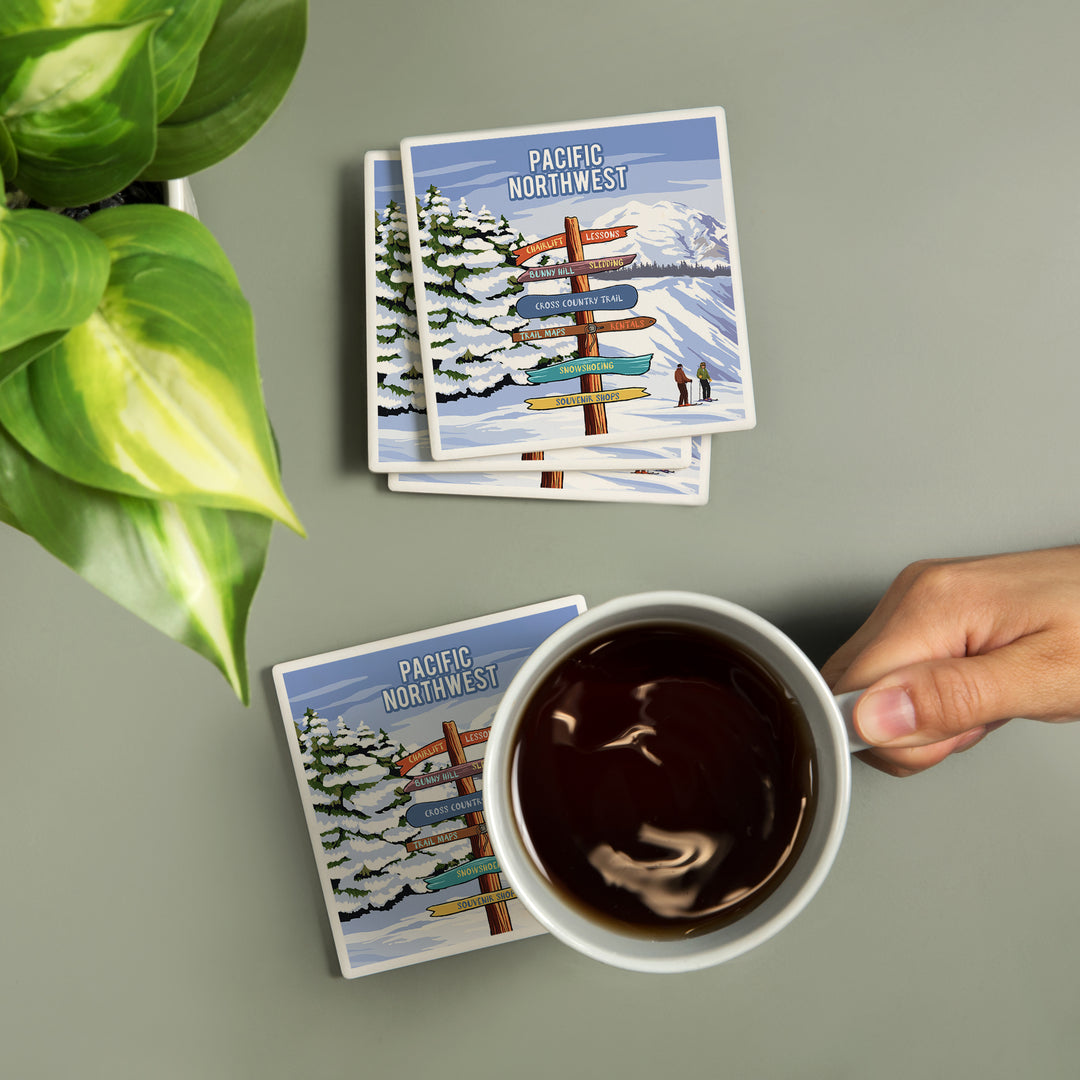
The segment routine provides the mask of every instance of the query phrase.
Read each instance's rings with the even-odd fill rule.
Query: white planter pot
[[[198,212],[191,186],[187,178],[166,181],[166,197],[167,205],[183,211],[198,219]]]

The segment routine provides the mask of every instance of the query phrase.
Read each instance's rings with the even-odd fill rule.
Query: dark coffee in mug
[[[688,624],[650,622],[619,628],[590,640],[557,665],[536,688],[525,707],[512,752],[511,789],[517,825],[538,866],[567,903],[620,931],[655,937],[703,933],[731,923],[762,902],[781,883],[803,848],[814,816],[816,767],[813,742],[803,709],[776,676],[742,646],[704,628]]]

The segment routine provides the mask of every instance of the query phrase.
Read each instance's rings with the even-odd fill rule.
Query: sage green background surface
[[[693,587],[736,600],[779,622],[819,662],[855,628],[899,569],[914,558],[1045,546],[1080,539],[1080,183],[1080,7],[1073,2],[796,0],[785,2],[397,2],[313,0],[309,46],[293,91],[268,127],[235,158],[193,179],[201,216],[221,240],[255,309],[266,395],[283,452],[286,487],[310,534],[304,541],[278,528],[249,633],[254,703],[243,709],[211,666],[136,621],[10,529],[0,534],[0,839],[0,1074],[13,1080],[445,1075],[478,1078],[713,1076],[762,1078],[1075,1077],[1079,1066],[1080,728],[1013,723],[972,751],[912,780],[894,781],[857,763],[849,831],[833,873],[804,915],[764,947],[719,969],[675,977],[633,975],[588,962],[546,936],[353,981],[340,978],[268,670],[275,662],[579,591],[592,603],[642,588]],[[361,156],[414,135],[702,106],[726,108],[758,413],[757,430],[714,438],[709,506],[681,508],[391,494],[365,467]]]

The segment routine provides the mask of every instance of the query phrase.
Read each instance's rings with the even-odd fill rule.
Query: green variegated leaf
[[[169,13],[153,38],[152,53],[156,85],[157,119],[161,120],[172,112],[183,99],[195,74],[199,53],[212,27],[222,0],[78,0],[2,0],[0,7],[0,35],[9,35],[34,30],[62,28],[83,28],[112,24],[128,24],[147,17]]]
[[[0,519],[20,528],[102,592],[166,634],[195,650],[219,667],[245,705],[249,699],[245,644],[246,625],[251,602],[265,563],[272,523],[263,516],[102,492],[67,480],[30,457],[0,428]]]
[[[34,29],[42,29],[54,24],[49,20],[47,9],[58,5],[48,0],[5,0],[0,9],[0,35],[10,35]],[[89,5],[93,9],[95,0],[84,0],[83,6]],[[60,6],[68,4],[68,0],[57,0]]]
[[[171,115],[187,95],[198,68],[199,57],[220,10],[222,0],[185,0],[184,3],[165,5],[173,8],[170,16],[154,36],[153,51],[157,92],[157,118],[159,123]],[[162,6],[161,0],[143,0],[141,6],[147,9],[148,14],[155,5],[160,10]]]
[[[0,486],[0,523],[6,524],[17,529],[21,529],[11,507],[6,503],[2,486]]]
[[[134,255],[156,254],[168,259],[177,259],[196,264],[224,279],[232,288],[241,289],[234,268],[226,255],[207,228],[194,217],[176,209],[155,204],[135,204],[96,213],[84,220],[83,225],[105,242],[113,264]]]
[[[132,495],[250,511],[274,517],[300,532],[304,531],[283,492],[260,386],[250,309],[239,290],[223,276],[208,269],[216,242],[205,228],[175,211],[160,210],[158,231],[177,225],[176,249],[199,235],[201,259],[163,255],[160,249],[144,252],[115,222],[130,209],[123,206],[86,219],[88,227],[101,220],[102,239],[124,254],[113,262],[109,283],[97,312],[69,332],[61,342],[0,384],[0,421],[25,449],[57,472],[80,483]]]
[[[65,336],[67,330],[60,330],[34,337],[0,353],[0,383],[13,374],[20,370],[39,355],[51,348]]]
[[[169,179],[188,175],[223,160],[248,141],[276,109],[292,81],[303,52],[306,36],[307,0],[224,0],[218,19],[204,47],[195,79],[184,101],[159,128],[156,157],[143,175],[148,179]]]
[[[128,25],[81,29],[38,30],[0,38],[0,114],[18,151],[17,186],[43,204],[53,206],[79,206],[107,198],[135,179],[154,155],[156,141],[153,68],[150,51],[153,34],[161,19],[157,16]]]
[[[17,170],[18,157],[17,151],[5,124],[0,118],[0,205],[4,204],[4,177],[14,177]]]
[[[39,0],[6,0],[0,8],[0,36],[7,36],[23,32],[29,29],[40,29],[46,25],[42,11],[43,5]]]
[[[67,217],[46,211],[29,209],[10,211],[0,205],[0,353],[29,339],[58,330],[65,330],[88,318],[96,309],[105,289],[110,267],[108,248],[97,235]],[[4,377],[4,361],[0,355],[0,380]]]

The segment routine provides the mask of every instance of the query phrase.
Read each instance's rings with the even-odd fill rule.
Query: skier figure
[[[688,393],[688,385],[692,382],[690,378],[683,369],[683,365],[679,363],[676,368],[674,376],[678,388],[679,400],[677,407],[689,406]]]
[[[711,377],[704,359],[700,364],[697,370],[696,375],[699,380],[701,391],[701,397],[703,401],[711,401]]]

